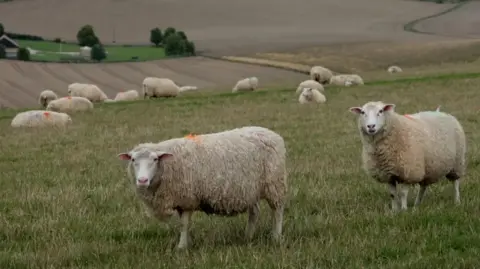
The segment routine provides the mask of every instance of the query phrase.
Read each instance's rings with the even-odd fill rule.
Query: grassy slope
[[[0,192],[0,240],[0,268],[165,268],[460,268],[477,267],[480,248],[480,220],[476,216],[478,212],[480,184],[474,180],[480,176],[479,159],[480,152],[479,111],[477,95],[479,80],[478,75],[463,77],[459,75],[434,79],[407,80],[396,83],[380,83],[354,88],[327,88],[328,104],[299,106],[294,90],[264,91],[240,95],[192,93],[174,99],[133,103],[100,105],[91,113],[73,115],[74,125],[65,130],[15,130],[8,127],[13,111],[4,111],[0,118],[2,188]],[[116,159],[116,154],[126,150],[139,142],[164,140],[191,132],[202,133],[219,131],[246,125],[259,125],[274,129],[286,139],[290,190],[290,201],[285,217],[284,244],[280,247],[269,244],[270,222],[268,208],[263,204],[260,224],[253,242],[246,244],[242,239],[246,216],[232,218],[208,217],[201,213],[194,215],[191,233],[194,243],[189,253],[177,254],[172,250],[178,239],[178,225],[172,221],[169,226],[148,218],[127,182],[123,163]],[[354,118],[347,109],[371,100],[382,100],[396,103],[398,113],[410,113],[443,105],[441,109],[457,116],[464,126],[468,140],[468,174],[461,188],[462,205],[454,207],[452,186],[445,181],[431,187],[420,209],[395,215],[389,214],[387,208],[389,196],[385,187],[375,182],[361,170],[360,153],[361,147]],[[410,206],[416,194],[413,190],[410,194]]]
[[[132,57],[137,56],[140,61],[161,59],[165,57],[165,52],[163,48],[158,48],[150,46],[105,46],[106,51],[108,52],[108,56],[105,62],[130,61]],[[56,61],[60,61],[61,55],[53,52],[59,52],[60,44],[54,42],[44,41],[29,41],[17,40],[20,46],[30,47],[31,48],[37,50],[45,51],[44,55],[32,55],[33,60]],[[79,46],[74,44],[62,44],[62,52],[79,52]]]

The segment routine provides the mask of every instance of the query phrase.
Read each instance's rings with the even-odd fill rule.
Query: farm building
[[[19,45],[13,40],[6,35],[2,35],[0,38],[0,45],[4,46],[6,49],[6,58],[10,58],[15,59],[17,54],[18,48],[19,50]]]

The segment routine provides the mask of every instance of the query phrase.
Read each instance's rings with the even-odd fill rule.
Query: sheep
[[[29,110],[31,111],[26,111],[18,113],[11,121],[11,127],[33,127],[56,126],[65,126],[71,123],[72,121],[71,117],[65,113],[51,111],[41,110]]]
[[[142,83],[142,89],[144,98],[151,97],[176,97],[180,93],[180,89],[171,79],[165,78],[150,77],[146,77]]]
[[[310,75],[311,79],[316,81],[324,85],[329,83],[330,79],[333,75],[332,71],[327,68],[320,66],[313,66],[310,71]]]
[[[305,80],[299,84],[296,90],[296,93],[300,93],[302,92],[304,88],[312,88],[317,90],[324,94],[325,91],[323,85],[318,82],[314,80]]]
[[[50,102],[46,109],[46,110],[60,112],[69,112],[84,111],[93,110],[94,106],[92,102],[86,98],[82,97],[74,96],[66,96],[68,97],[63,97]]]
[[[315,103],[325,103],[326,101],[326,97],[316,89],[308,88],[304,88],[298,99],[300,104]]]
[[[360,85],[364,85],[364,81],[363,80],[359,75],[355,74],[339,74],[341,75],[336,75],[331,77],[330,82],[330,84],[340,86]]]
[[[131,101],[136,100],[139,98],[139,94],[138,91],[132,89],[127,91],[117,93],[117,94],[115,97],[114,101]]]
[[[440,107],[435,111],[426,111],[408,115],[399,115],[394,110],[396,104],[388,104],[379,101],[365,103],[362,107],[351,107],[350,111],[358,116],[358,127],[363,148],[362,154],[363,168],[368,174],[381,183],[388,184],[391,198],[391,205],[394,212],[399,210],[398,202],[400,198],[401,210],[407,210],[408,185],[419,184],[420,189],[416,198],[414,207],[418,206],[421,202],[428,186],[438,181],[444,176],[453,183],[455,204],[460,204],[459,179],[464,176],[466,168],[465,156],[466,152],[466,143],[465,134],[462,126],[454,116],[440,111]]]
[[[245,78],[238,81],[232,89],[232,93],[238,92],[241,91],[253,91],[257,89],[258,88],[258,84],[259,82],[257,77],[248,77],[250,78]]]
[[[194,86],[183,86],[181,87],[180,88],[180,92],[193,91],[198,90],[198,87]]]
[[[388,67],[387,71],[390,73],[394,73],[403,72],[403,70],[398,66],[392,66]]]
[[[273,238],[277,243],[281,238],[284,206],[286,202],[287,188],[286,151],[284,140],[279,134],[263,127],[249,126],[221,132],[176,138],[157,143],[144,143],[138,145],[128,152],[117,154],[121,160],[129,161],[127,168],[128,174],[136,188],[137,194],[156,218],[162,221],[173,216],[177,210],[182,223],[181,235],[177,246],[180,250],[188,246],[188,230],[191,216],[196,211],[225,216],[234,216],[248,211],[249,216],[245,237],[248,241],[252,238],[258,218],[260,200],[266,199],[272,211],[274,223],[272,228]]]
[[[48,105],[50,101],[57,99],[58,97],[55,92],[47,89],[40,93],[39,99],[39,103],[44,109]]]
[[[115,102],[115,100],[108,98],[103,101],[105,103],[110,103]]]
[[[73,83],[68,86],[68,92],[69,96],[74,96],[83,97],[88,99],[92,102],[102,102],[108,99],[107,95],[97,86],[93,84],[75,83]]]

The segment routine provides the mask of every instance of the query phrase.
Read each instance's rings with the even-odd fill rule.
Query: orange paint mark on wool
[[[200,140],[198,136],[194,134],[191,133],[187,135],[186,134],[185,138],[191,140],[196,141],[194,142],[200,143]]]
[[[70,96],[68,96],[67,99],[71,100],[73,98]]]
[[[43,115],[48,118],[50,115],[50,113],[48,112],[43,112]]]
[[[407,114],[403,115],[408,118],[413,120],[414,119],[411,115]]]

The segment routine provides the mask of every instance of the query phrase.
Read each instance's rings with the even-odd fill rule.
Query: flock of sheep
[[[118,154],[117,158],[128,162],[127,173],[139,197],[145,205],[149,215],[163,221],[175,216],[179,217],[182,225],[177,248],[185,248],[190,244],[189,231],[192,214],[196,211],[225,216],[233,216],[243,213],[249,213],[245,234],[247,240],[252,239],[259,216],[259,204],[261,200],[266,200],[272,212],[272,229],[273,239],[278,242],[282,238],[283,215],[288,190],[286,160],[287,151],[283,137],[274,131],[258,126],[248,126],[220,132],[175,138],[155,143],[140,143],[128,151]],[[434,111],[424,111],[413,114],[401,115],[395,112],[395,105],[373,100],[360,107],[351,107],[349,111],[357,116],[357,127],[363,148],[362,153],[363,169],[375,180],[388,186],[393,211],[407,210],[408,185],[418,184],[420,188],[415,201],[415,207],[420,204],[428,187],[445,177],[454,184],[454,204],[460,204],[460,180],[466,173],[466,153],[467,149],[465,133],[459,121],[453,115],[440,111],[440,106]],[[69,97],[57,98],[52,91],[42,93],[39,101],[47,110],[34,113],[35,117],[58,118],[65,122],[71,121],[70,117],[62,112],[71,109],[88,110],[93,108],[92,102],[108,101],[107,96],[95,85],[74,83],[68,86]],[[358,75],[333,75],[327,68],[317,66],[312,68],[311,79],[303,82],[297,88],[300,103],[326,102],[322,84],[342,82],[345,86],[364,83]],[[192,86],[186,86],[183,90],[169,79],[146,78],[141,86],[143,96],[172,97],[183,91],[196,89]],[[254,77],[240,80],[231,91],[254,90],[258,85],[258,79]],[[117,94],[113,101],[138,99],[139,94],[136,90]],[[388,72],[402,72],[398,67],[391,67]],[[20,126],[21,119],[13,119],[12,125]]]

